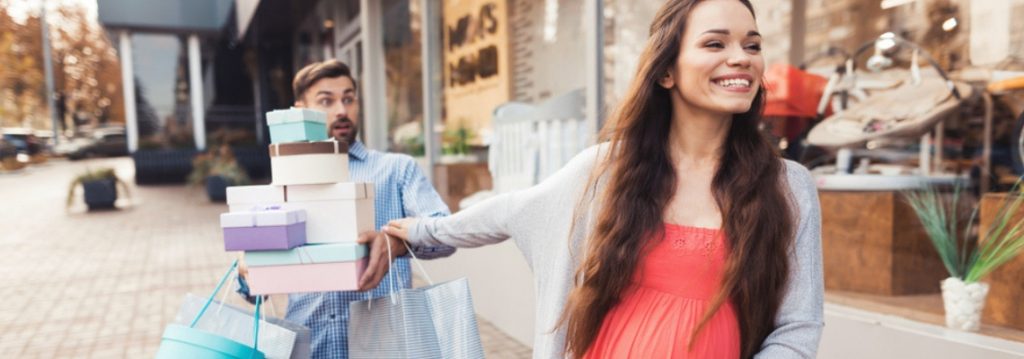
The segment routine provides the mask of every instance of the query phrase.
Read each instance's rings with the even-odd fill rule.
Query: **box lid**
[[[329,243],[327,244],[308,244],[288,250],[264,251],[249,251],[244,253],[246,265],[251,266],[268,266],[323,263],[340,262],[350,262],[358,260],[366,256],[368,252],[366,245],[354,243]]]
[[[251,186],[233,186],[227,187],[226,194],[226,202],[230,205],[248,204],[263,205],[273,205],[285,203],[285,186],[266,185],[253,185]]]
[[[221,228],[251,227],[285,226],[297,223],[302,223],[306,222],[306,211],[302,209],[290,209],[277,206],[263,207],[265,206],[255,206],[250,210],[225,213],[221,214]]]
[[[341,182],[329,184],[295,185],[286,185],[288,193],[287,202],[317,201],[334,200],[347,200],[370,199],[374,198],[374,185],[371,183],[359,182]]]
[[[299,108],[294,107],[287,109],[283,109],[271,111],[267,113],[267,121],[268,125],[274,125],[297,122],[307,121],[321,123],[326,125],[326,120],[327,116],[325,112],[304,108]]]
[[[268,146],[270,155],[272,157],[311,154],[348,154],[348,144],[345,142],[341,142],[334,140],[328,140],[326,141],[304,142],[275,143]]]

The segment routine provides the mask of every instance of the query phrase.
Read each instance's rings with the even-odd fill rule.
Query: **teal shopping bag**
[[[260,307],[262,303],[262,297],[258,295],[254,315],[254,326],[253,345],[249,346],[213,333],[194,328],[196,324],[206,311],[216,295],[221,289],[228,278],[237,267],[238,261],[236,260],[224,275],[199,312],[189,325],[171,324],[165,328],[160,346],[156,355],[156,359],[177,359],[181,358],[194,359],[265,359],[264,354],[258,350],[259,322]]]

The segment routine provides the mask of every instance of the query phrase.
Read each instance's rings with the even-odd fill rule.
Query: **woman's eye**
[[[724,46],[721,42],[713,41],[715,42],[710,42],[705,45],[706,47],[717,48],[724,48]]]
[[[757,52],[761,51],[762,49],[761,44],[754,44],[747,46],[747,49],[750,50]]]

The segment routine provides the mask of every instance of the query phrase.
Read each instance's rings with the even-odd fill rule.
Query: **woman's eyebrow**
[[[701,34],[714,33],[712,34],[730,35],[730,31],[727,29],[710,29]],[[747,32],[747,37],[762,37],[762,36],[759,32],[751,30]]]

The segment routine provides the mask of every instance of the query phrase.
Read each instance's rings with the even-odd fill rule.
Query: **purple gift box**
[[[268,207],[266,208],[255,208],[249,211],[245,211],[225,213],[221,214],[221,225],[224,235],[225,250],[231,251],[287,250],[306,243],[306,211],[299,209],[283,209],[279,207]]]

